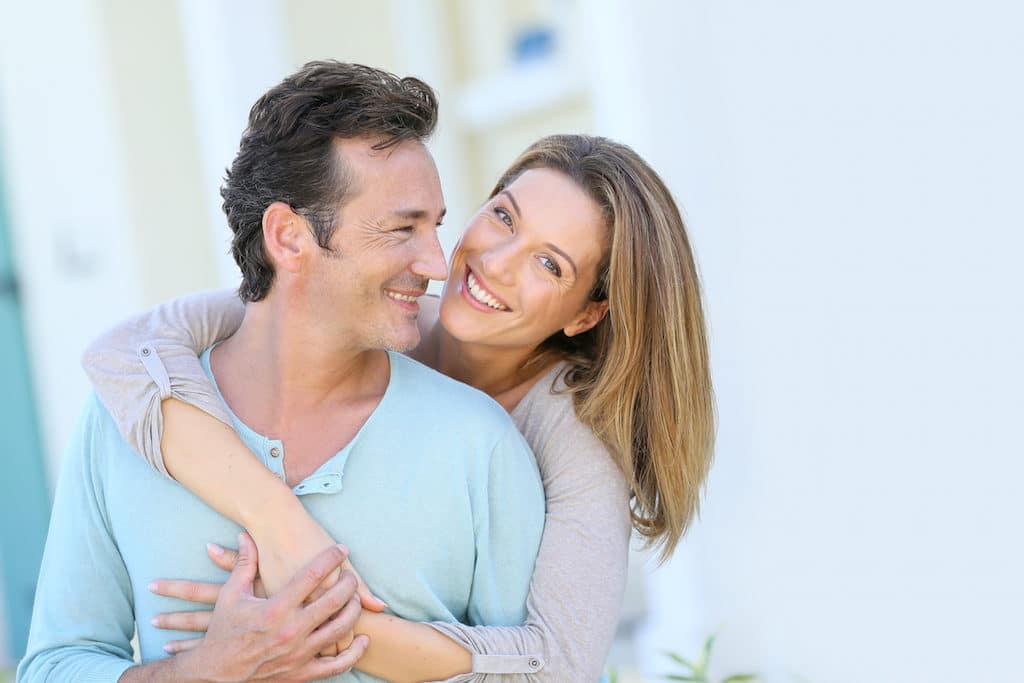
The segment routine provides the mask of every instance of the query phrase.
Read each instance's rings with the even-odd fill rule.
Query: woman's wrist
[[[243,526],[260,546],[262,542],[286,539],[290,530],[294,530],[296,523],[308,523],[310,516],[295,494],[286,484],[268,471],[268,483],[255,489],[261,494],[257,497],[250,495],[239,497],[236,521]]]

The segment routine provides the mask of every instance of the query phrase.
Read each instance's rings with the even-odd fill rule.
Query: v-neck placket
[[[389,375],[387,387],[377,406],[346,446],[326,461],[316,470],[291,489],[298,496],[314,494],[337,494],[343,490],[343,478],[345,465],[365,433],[371,428],[379,412],[386,410],[391,396],[396,390],[400,364],[393,361],[393,351],[385,351],[388,355]],[[219,399],[228,411],[239,435],[249,448],[263,463],[272,472],[282,480],[287,481],[284,467],[285,449],[283,442],[260,434],[241,421],[224,399],[212,370],[210,358],[214,345],[200,357],[201,365],[209,378]]]

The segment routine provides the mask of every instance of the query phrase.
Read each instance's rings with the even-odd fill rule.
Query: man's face
[[[419,306],[416,299],[424,293],[429,279],[443,280],[448,273],[436,230],[446,212],[438,173],[432,157],[421,142],[407,141],[385,150],[372,150],[373,139],[338,140],[335,144],[352,188],[338,214],[337,227],[329,243],[331,251],[321,250],[311,264],[309,298],[345,347],[360,349],[387,348],[403,352],[418,345],[420,338],[416,323]]]

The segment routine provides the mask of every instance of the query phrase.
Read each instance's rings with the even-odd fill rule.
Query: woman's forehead
[[[583,259],[599,260],[607,240],[605,220],[600,207],[572,178],[556,170],[545,168],[534,168],[524,172],[505,188],[500,195],[506,195],[518,213],[523,229],[544,241],[555,243],[558,247]]]

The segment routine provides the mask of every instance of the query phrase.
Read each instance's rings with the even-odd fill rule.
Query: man
[[[543,495],[534,461],[507,414],[480,394],[386,349],[408,349],[418,342],[416,298],[429,280],[447,275],[435,229],[445,211],[436,168],[423,143],[436,123],[436,101],[428,85],[357,65],[318,61],[307,65],[258,100],[222,192],[247,309],[240,329],[200,359],[230,411],[237,433],[274,473],[286,479],[329,533],[349,546],[362,574],[398,616],[420,620],[453,620],[469,614],[489,623],[510,624],[520,621],[543,521]],[[209,540],[230,546],[240,528],[143,463],[118,433],[109,414],[94,398],[88,405],[64,462],[42,567],[27,655],[19,668],[18,681],[312,680],[347,670],[367,645],[361,636],[337,657],[314,657],[326,645],[344,639],[360,610],[350,573],[316,599],[309,599],[319,581],[343,562],[344,551],[329,548],[270,600],[254,598],[255,550],[245,535],[239,538],[242,560],[224,587],[201,647],[165,660],[161,648],[169,636],[149,623],[154,615],[175,606],[147,591],[148,582],[163,575],[214,581],[219,575],[200,550]],[[129,642],[137,625],[143,665],[133,666]],[[352,672],[353,680],[372,680],[365,674]]]

